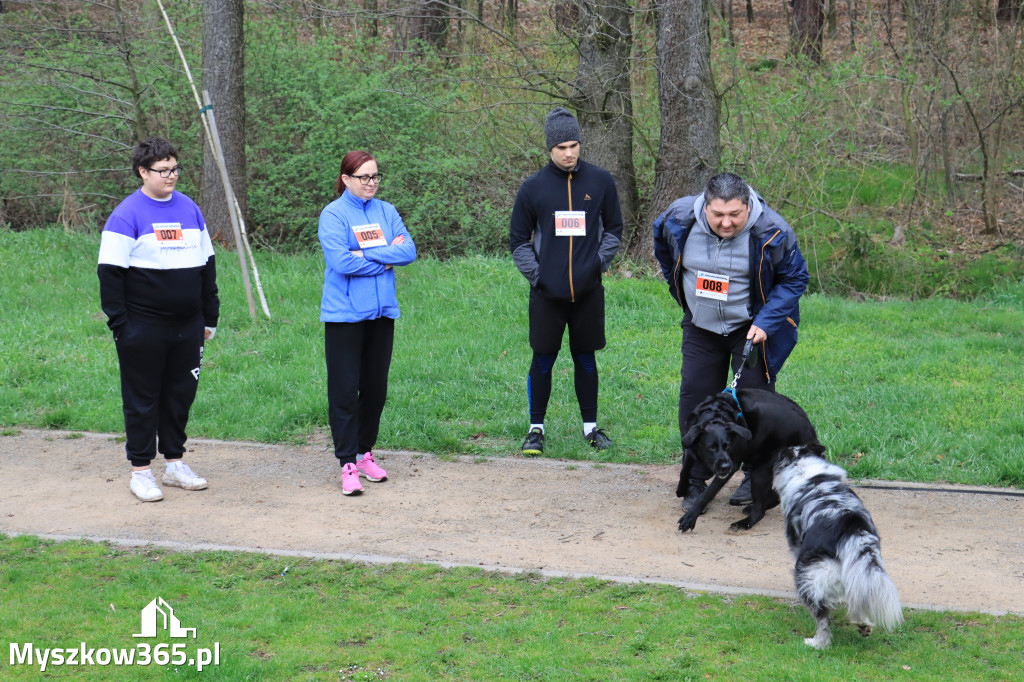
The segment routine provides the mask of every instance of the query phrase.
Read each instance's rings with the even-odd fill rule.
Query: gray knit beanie
[[[567,109],[560,107],[556,107],[547,115],[545,123],[545,131],[547,150],[549,151],[557,145],[570,141],[581,141],[581,130],[577,119]]]

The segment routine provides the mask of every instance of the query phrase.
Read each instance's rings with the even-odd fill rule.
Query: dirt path
[[[701,590],[793,596],[792,562],[786,548],[780,511],[775,509],[751,532],[730,535],[726,527],[741,515],[725,501],[733,483],[714,501],[693,532],[681,535],[675,527],[681,510],[674,492],[679,466],[594,465],[589,463],[511,458],[445,461],[429,455],[380,451],[377,457],[390,472],[389,482],[363,484],[367,491],[359,497],[342,497],[335,460],[324,446],[276,446],[191,440],[187,461],[211,482],[208,490],[196,492],[164,487],[165,499],[157,503],[139,503],[130,492],[122,445],[107,435],[25,430],[15,436],[0,437],[0,532],[160,543],[175,547],[215,547],[307,554],[366,561],[408,561],[536,571],[549,575],[600,576],[621,580],[662,582]],[[957,492],[858,489],[881,532],[886,563],[906,606],[1024,614],[1024,500],[1016,490],[998,490],[1009,494],[980,494],[958,487]],[[188,523],[167,523],[167,519],[188,519]]]

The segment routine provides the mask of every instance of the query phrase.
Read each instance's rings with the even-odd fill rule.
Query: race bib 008
[[[696,296],[700,298],[707,298],[722,301],[727,301],[729,285],[729,277],[724,275],[702,271],[698,271],[696,283]]]

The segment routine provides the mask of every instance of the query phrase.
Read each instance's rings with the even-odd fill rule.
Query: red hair
[[[364,164],[369,161],[376,161],[375,157],[366,151],[356,150],[346,154],[341,162],[340,171],[334,186],[336,194],[340,195],[344,192],[345,188],[342,178],[343,174],[351,176]]]

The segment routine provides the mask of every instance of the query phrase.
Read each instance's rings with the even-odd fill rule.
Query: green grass
[[[779,389],[805,406],[833,458],[858,477],[1024,486],[1024,419],[1017,403],[1024,392],[1024,284],[1002,285],[981,299],[965,302],[940,299],[862,303],[814,294],[803,297],[801,340],[780,378]],[[398,272],[402,308],[379,447],[495,456],[516,453],[526,428],[527,286],[508,258],[473,257],[449,261],[424,259]],[[0,230],[0,324],[0,428],[45,427],[119,433],[122,427],[118,372],[113,344],[100,309],[95,266],[99,235],[37,229],[23,234]],[[299,443],[327,425],[323,333],[318,311],[324,266],[320,255],[257,254],[273,320],[249,320],[234,253],[219,254],[222,317],[216,338],[208,344],[200,390],[189,425],[189,436]],[[559,357],[548,418],[547,456],[607,462],[671,463],[680,455],[676,422],[681,317],[658,278],[606,278],[608,348],[598,354],[601,385],[599,419],[617,445],[597,454],[582,440],[568,352]]]
[[[420,565],[371,565],[227,552],[174,553],[152,548],[128,549],[88,542],[54,543],[28,537],[0,538],[0,627],[9,645],[31,642],[38,648],[94,647],[121,648],[183,640],[131,638],[140,628],[140,610],[158,595],[170,604],[184,627],[197,627],[197,638],[186,640],[187,651],[220,645],[220,665],[201,672],[176,666],[49,668],[51,676],[91,680],[180,679],[243,680],[667,680],[730,679],[761,680],[1020,679],[1023,673],[1024,618],[908,611],[905,627],[893,633],[878,632],[865,640],[841,617],[835,624],[833,648],[824,652],[811,651],[801,640],[813,633],[813,620],[802,607],[784,600],[760,597],[707,595],[667,586],[618,584],[596,579],[545,579],[533,573],[510,576],[468,568],[449,569]],[[6,680],[40,679],[38,667],[10,664],[7,655],[0,662],[0,675]]]

